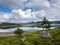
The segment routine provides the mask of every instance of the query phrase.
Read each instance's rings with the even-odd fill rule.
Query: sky
[[[60,21],[60,0],[0,0],[0,22],[6,22],[19,23],[32,22],[32,21],[36,22],[37,21],[41,21],[45,16],[48,20],[53,21]]]

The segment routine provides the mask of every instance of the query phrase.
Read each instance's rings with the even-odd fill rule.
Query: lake
[[[25,31],[30,30],[42,30],[42,28],[41,27],[37,28],[39,27],[18,27],[21,29]],[[0,29],[0,32],[13,32],[18,28],[11,28],[9,29]],[[54,25],[50,28],[53,29],[57,27],[59,27],[60,29],[60,24],[51,24]]]
[[[30,30],[42,30],[42,28],[34,27],[18,27],[21,29],[25,31]],[[0,32],[13,32],[18,28],[11,28],[9,29],[0,29]],[[56,27],[51,27],[51,29],[54,29]]]

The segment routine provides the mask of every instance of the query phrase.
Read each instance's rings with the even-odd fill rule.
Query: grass
[[[0,37],[0,45],[23,45],[23,44],[26,45],[60,45],[60,28],[55,28],[57,29],[46,30],[42,30],[33,32],[29,32],[23,33],[23,36],[27,37],[26,38],[26,40],[24,42],[20,41],[20,39],[18,35],[14,36],[4,37]],[[53,37],[48,38],[44,38],[40,37],[41,32],[42,32],[45,31],[49,32],[52,36]],[[20,43],[21,43],[22,44],[20,44]]]

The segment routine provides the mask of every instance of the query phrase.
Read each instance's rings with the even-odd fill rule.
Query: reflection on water
[[[34,27],[35,28],[29,27],[21,27],[19,28],[25,30],[23,31],[32,30],[42,30],[42,28]],[[13,32],[18,28],[12,28],[10,29],[0,29],[0,32]],[[51,29],[54,29],[56,27],[51,27]]]
[[[41,27],[37,28],[39,27],[19,27],[19,28],[25,30],[23,31],[32,30],[42,30],[42,28]],[[0,32],[14,32],[17,28],[11,28],[9,29],[0,29]],[[60,24],[52,24],[51,30],[52,28],[53,30],[56,26],[56,28],[59,27],[60,29]]]
[[[12,28],[10,29],[0,29],[0,32],[13,32],[18,28]]]
[[[27,30],[42,30],[42,28],[34,27],[35,28],[29,27],[20,27],[20,29]],[[56,27],[51,27],[51,29],[55,28]]]

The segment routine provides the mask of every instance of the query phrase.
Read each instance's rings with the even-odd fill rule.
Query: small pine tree
[[[51,25],[51,24],[46,18],[45,16],[44,18],[41,25],[42,25],[44,31],[44,28],[49,29],[50,29]]]

